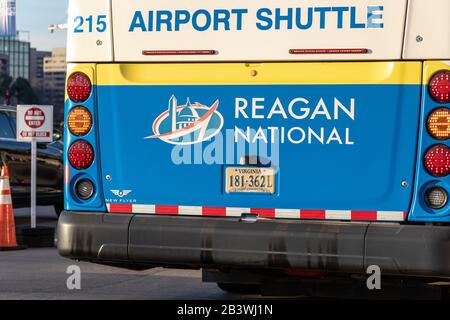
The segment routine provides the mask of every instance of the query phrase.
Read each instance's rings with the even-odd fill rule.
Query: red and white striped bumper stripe
[[[223,207],[189,206],[148,205],[126,204],[107,204],[108,211],[112,213],[134,213],[145,214],[168,215],[200,216],[223,217],[240,217],[244,213],[250,213],[257,214],[263,218],[276,219],[274,218],[297,219],[326,220],[371,221],[383,221],[387,222],[402,221],[406,220],[406,212],[392,211],[368,211],[346,210],[310,210],[288,209],[273,209],[251,208]]]

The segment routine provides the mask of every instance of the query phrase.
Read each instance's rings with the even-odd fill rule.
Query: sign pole
[[[30,196],[31,200],[31,210],[30,214],[31,222],[31,230],[36,231],[37,227],[37,143],[49,143],[53,141],[53,106],[27,105],[18,105],[16,115],[17,131],[16,133],[17,141],[31,143],[31,192]]]
[[[32,229],[36,229],[37,224],[36,213],[36,190],[37,180],[36,182],[37,174],[37,143],[35,139],[34,138],[31,142],[31,227]]]
[[[54,228],[51,227],[37,226],[37,188],[38,178],[37,180],[38,143],[51,143],[53,140],[53,106],[39,105],[18,105],[16,115],[16,138],[18,142],[25,142],[31,144],[31,175],[30,198],[31,202],[30,217],[30,221],[31,227],[22,229],[24,243],[31,247],[36,247],[47,246],[54,241]]]

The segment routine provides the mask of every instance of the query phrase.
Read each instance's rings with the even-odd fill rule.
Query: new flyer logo
[[[145,137],[148,139],[159,139],[167,143],[177,145],[190,145],[200,143],[211,139],[219,133],[223,127],[224,121],[223,116],[218,112],[219,100],[217,100],[209,107],[197,102],[192,104],[189,100],[183,105],[178,105],[177,98],[173,95],[169,101],[168,110],[160,115],[155,121],[153,125],[154,136]]]

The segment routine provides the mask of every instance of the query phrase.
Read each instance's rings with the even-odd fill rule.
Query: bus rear
[[[450,44],[449,1],[412,0],[340,0],[318,0],[295,4],[290,1],[248,1],[241,5],[229,0],[217,5],[208,1],[173,1],[104,1],[70,0],[68,70],[66,94],[65,175],[65,210],[58,225],[58,245],[61,255],[74,259],[133,268],[166,267],[203,268],[211,281],[234,283],[259,282],[245,274],[302,274],[314,272],[324,275],[365,274],[368,267],[376,265],[388,276],[450,279],[450,215],[448,199],[450,164],[450,115],[449,108]]]

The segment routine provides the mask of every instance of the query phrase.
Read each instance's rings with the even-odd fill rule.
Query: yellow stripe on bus
[[[394,62],[308,62],[299,63],[295,62],[283,63],[161,63],[123,64],[96,64],[96,84],[105,86],[112,85],[128,85],[135,86],[152,84],[159,85],[216,85],[239,84],[247,85],[280,84],[309,84],[313,85],[322,84],[422,84],[422,62]],[[83,69],[91,69],[94,65],[75,64],[70,66],[69,70],[76,71]]]

